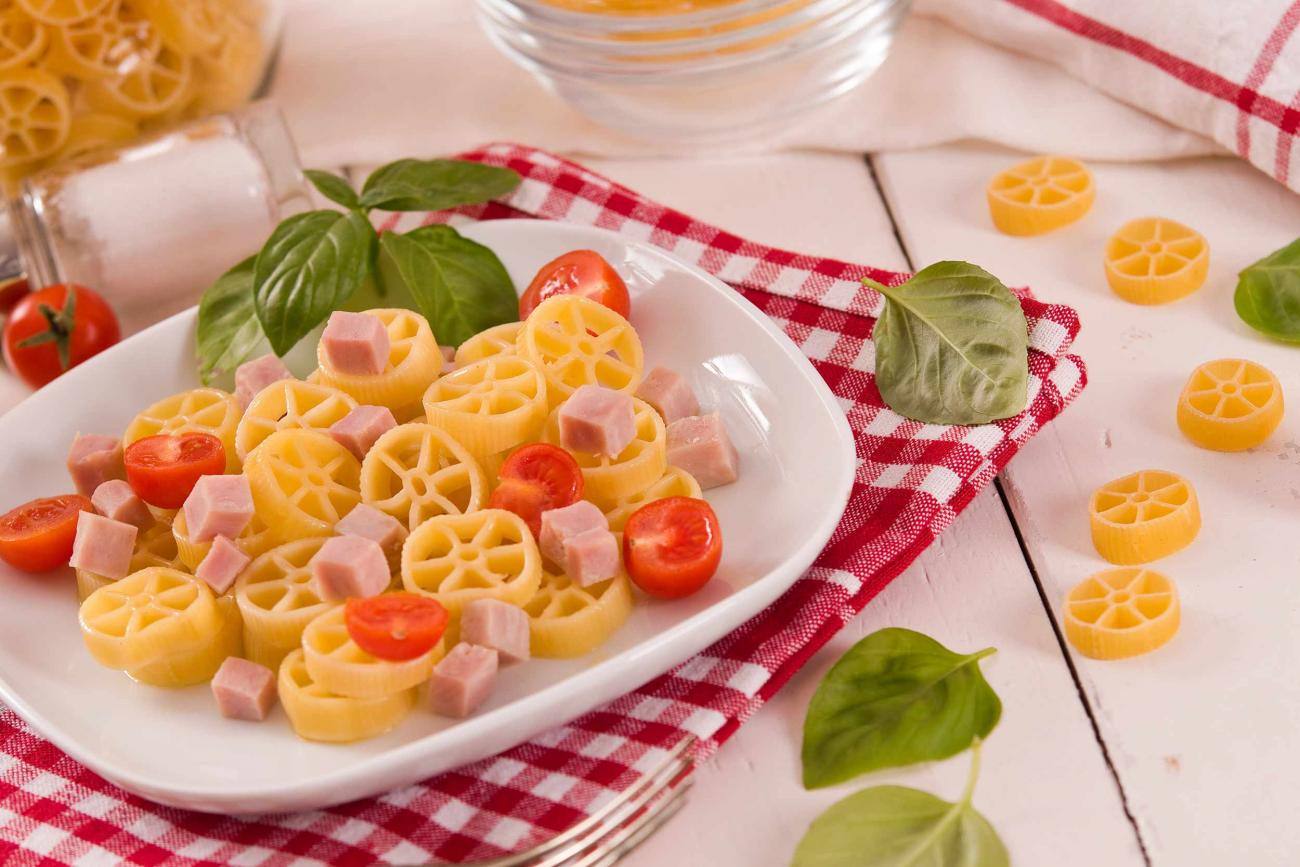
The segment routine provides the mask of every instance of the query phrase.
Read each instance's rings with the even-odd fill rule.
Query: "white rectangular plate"
[[[453,722],[417,708],[399,728],[377,739],[343,747],[299,741],[279,709],[262,725],[220,718],[207,686],[171,691],[141,685],[96,664],[81,645],[71,573],[29,577],[0,564],[0,697],[42,734],[81,762],[129,791],[172,806],[223,813],[303,810],[372,795],[499,752],[633,689],[703,649],[773,602],[812,562],[842,516],[854,471],[854,450],[847,420],[831,392],[789,338],[730,288],[658,250],[602,230],[513,219],[472,225],[463,234],[494,248],[521,289],[540,265],[573,248],[594,248],[614,264],[633,292],[633,320],[646,349],[647,365],[664,364],[686,374],[706,407],[720,409],[742,456],[741,480],[708,493],[723,526],[725,552],[720,571],[704,590],[682,601],[639,601],[627,624],[603,647],[579,660],[539,660],[504,670],[491,701],[471,719]],[[168,319],[77,368],[0,418],[0,508],[71,490],[63,459],[75,432],[120,433],[135,413],[156,399],[197,385],[194,360],[194,309]]]

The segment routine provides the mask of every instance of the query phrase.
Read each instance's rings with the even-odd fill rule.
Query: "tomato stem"
[[[17,344],[20,348],[28,348],[55,342],[61,371],[66,372],[70,366],[70,346],[72,333],[75,327],[76,292],[69,286],[63,309],[56,312],[52,307],[43,303],[38,305],[38,310],[45,319],[48,326],[46,330],[29,336]]]

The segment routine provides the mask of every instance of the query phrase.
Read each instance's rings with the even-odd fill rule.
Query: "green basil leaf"
[[[320,193],[330,200],[349,209],[354,209],[360,207],[360,200],[348,181],[344,178],[328,172],[308,169],[303,173]]]
[[[416,308],[428,319],[440,344],[458,345],[486,328],[518,319],[518,298],[509,276],[499,259],[489,248],[465,238],[449,226],[435,225],[415,229],[405,234],[386,232],[381,239],[380,285],[391,292],[395,276],[414,300]]]
[[[1280,341],[1300,343],[1300,238],[1288,245],[1261,259],[1240,272],[1234,298],[1234,306],[1240,318],[1254,329],[1269,337]]]
[[[211,384],[216,377],[231,373],[240,363],[267,351],[268,346],[255,312],[253,296],[253,273],[255,257],[249,257],[226,272],[204,293],[199,305],[196,335],[196,351],[201,382]]]
[[[945,758],[957,754],[989,734],[1000,719],[1001,702],[979,671],[978,661],[994,652],[993,647],[968,655],[954,653],[926,635],[903,628],[884,628],[859,641],[832,667],[818,687],[810,703],[804,725],[802,751],[803,781],[806,788],[817,788],[838,783],[874,770]]]
[[[509,193],[520,184],[520,176],[512,170],[474,162],[442,159],[428,160],[404,159],[378,168],[366,179],[360,199],[362,207],[394,211],[435,211],[470,204],[485,202]]]
[[[253,293],[257,317],[274,351],[282,357],[304,336],[323,321],[362,285],[370,273],[373,265],[376,233],[365,215],[358,211],[340,212],[329,210],[319,210],[293,216],[280,223],[257,256],[254,268]]]
[[[1028,368],[1028,327],[1019,301],[997,278],[977,266],[963,262],[940,262],[922,269],[900,287],[888,287],[865,278],[863,282],[885,295],[886,305],[874,329],[877,385],[886,404],[905,417],[932,424],[981,424],[1019,414],[1027,404]]]
[[[972,788],[978,768],[978,754],[972,762],[972,776],[960,801],[952,804],[923,791],[899,786],[881,786],[864,789],[835,803],[813,821],[795,850],[791,867],[951,867],[1010,867],[1010,855],[991,824],[971,806]]]

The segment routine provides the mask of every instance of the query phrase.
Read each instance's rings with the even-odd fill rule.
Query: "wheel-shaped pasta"
[[[192,432],[208,433],[218,437],[226,448],[228,472],[236,471],[240,465],[235,448],[235,435],[242,409],[233,394],[214,388],[199,388],[172,395],[153,404],[137,415],[127,427],[123,438],[124,446],[148,436],[159,434],[178,434]]]
[[[177,50],[186,54],[197,54],[215,49],[221,40],[226,20],[231,14],[224,9],[224,0],[135,0],[166,43]]]
[[[11,4],[5,4],[5,8],[0,12],[0,71],[21,67],[38,57],[45,51],[48,43],[48,31],[19,7]]]
[[[266,438],[250,456],[245,469],[257,514],[265,521],[275,539],[283,542],[315,536],[331,535],[335,524],[360,502],[359,484],[360,465],[353,454],[330,437],[317,431],[290,429],[277,432]]]
[[[159,52],[162,40],[157,30],[139,9],[134,0],[112,0],[103,13],[62,27],[50,28],[50,47],[43,63],[47,68],[71,77],[89,81],[117,76],[132,64],[151,61]]]
[[[404,424],[388,430],[374,443],[362,463],[360,489],[363,501],[395,517],[412,530],[431,517],[447,514],[461,514],[481,508],[486,499],[486,479],[480,466],[470,453],[447,433],[429,424]]]
[[[517,354],[516,341],[523,326],[523,322],[511,322],[485,329],[458,346],[453,360],[458,369],[490,357]]]
[[[244,646],[247,658],[274,670],[288,653],[301,645],[303,633],[309,623],[337,603],[323,601],[316,592],[309,563],[327,537],[303,539],[279,545],[254,559],[238,578],[234,587],[234,595],[242,615]]]
[[[0,166],[23,166],[53,155],[63,146],[68,137],[71,111],[67,89],[59,78],[43,70],[31,67],[10,69],[0,75]]]
[[[463,515],[445,515],[432,518],[415,529],[404,544],[401,561],[401,576],[405,589],[435,597],[456,619],[466,603],[481,598],[493,598],[520,606],[534,596],[541,579],[541,557],[531,532],[519,516],[501,509],[486,509]]]
[[[545,378],[533,363],[517,356],[495,356],[455,370],[432,383],[424,395],[423,408],[428,423],[445,431],[479,459],[510,449],[535,437],[546,417],[548,408]]]
[[[169,532],[179,563],[191,571],[196,570],[211,549],[212,541],[194,542],[189,540],[187,524],[183,510],[176,515]],[[258,557],[276,544],[277,540],[275,535],[267,524],[256,513],[244,530],[233,542],[250,559]]]
[[[351,638],[345,624],[345,606],[338,606],[318,616],[307,627],[302,637],[305,664],[313,681],[331,693],[353,698],[377,698],[408,690],[428,680],[436,663],[446,653],[442,640],[426,653],[408,660],[392,661],[377,658],[359,647]]]
[[[108,4],[110,0],[17,0],[17,5],[33,18],[50,25],[61,26],[75,23],[102,11]]]
[[[155,567],[136,572],[93,592],[79,608],[79,621],[84,643],[94,658],[107,667],[125,670],[139,669],[161,658],[209,644],[219,633],[224,622],[211,591],[202,581],[178,570]]]
[[[640,340],[630,323],[616,312],[592,300],[577,295],[559,295],[544,301],[529,315],[518,338],[518,352],[542,369],[547,379],[551,406],[556,406],[581,385],[593,384],[628,393],[633,392],[641,380],[643,365],[643,352]]]
[[[74,117],[71,122],[67,140],[56,156],[57,161],[71,160],[89,153],[124,144],[137,138],[139,134],[139,128],[133,121],[108,114],[91,113]]]
[[[699,498],[703,495],[698,481],[684,470],[677,467],[669,466],[666,472],[659,479],[643,490],[625,497],[614,499],[592,498],[592,500],[605,514],[611,530],[616,533],[622,531],[629,517],[642,506],[653,501],[677,496],[695,498]]]
[[[534,656],[548,658],[569,658],[586,654],[607,640],[626,620],[632,610],[633,598],[630,581],[621,571],[614,579],[587,587],[578,586],[567,575],[544,573],[536,594],[523,606],[529,617],[531,652]]]
[[[94,111],[123,115],[139,119],[151,119],[178,111],[192,94],[194,85],[194,64],[190,55],[181,53],[164,44],[155,56],[137,64],[124,74],[87,82],[84,88],[85,101]]]
[[[219,46],[214,50],[196,58],[196,94],[190,110],[196,114],[229,111],[247,100],[257,87],[262,70],[262,61],[265,51],[258,29],[231,14],[227,19],[227,27]]]
[[[351,396],[337,388],[290,379],[273,383],[256,394],[245,410],[236,430],[235,441],[236,454],[241,461],[275,431],[296,428],[326,431],[358,405]]]
[[[572,452],[584,475],[584,496],[598,503],[613,503],[643,491],[664,475],[668,467],[666,428],[659,414],[645,402],[633,398],[636,437],[616,458],[579,452]],[[543,439],[550,444],[560,445],[559,424],[559,407],[549,417],[543,432]]]
[[[288,654],[279,667],[277,686],[279,699],[296,734],[306,740],[339,743],[355,741],[377,736],[393,728],[403,720],[416,701],[416,690],[412,689],[378,698],[368,699],[348,698],[331,693],[313,681],[307,669],[302,648]]]
[[[202,683],[211,679],[228,656],[240,656],[242,649],[242,627],[240,613],[233,597],[223,596],[214,599],[221,621],[221,626],[215,637],[205,642],[153,660],[141,666],[127,669],[127,674],[137,681],[155,686],[176,688]]]
[[[361,404],[386,406],[400,418],[409,418],[422,412],[419,406],[425,390],[439,375],[443,361],[442,353],[425,317],[408,310],[394,309],[374,309],[366,312],[384,322],[390,338],[389,358],[383,372],[373,375],[355,375],[336,372],[330,366],[323,346],[318,346],[318,370],[315,376],[318,381],[348,393]]]

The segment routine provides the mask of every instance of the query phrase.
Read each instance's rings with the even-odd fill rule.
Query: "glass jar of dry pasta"
[[[277,42],[283,4],[269,0],[0,0],[0,177],[11,194],[20,180],[39,170],[101,148],[119,146],[187,120],[227,111],[245,103],[258,91]]]

